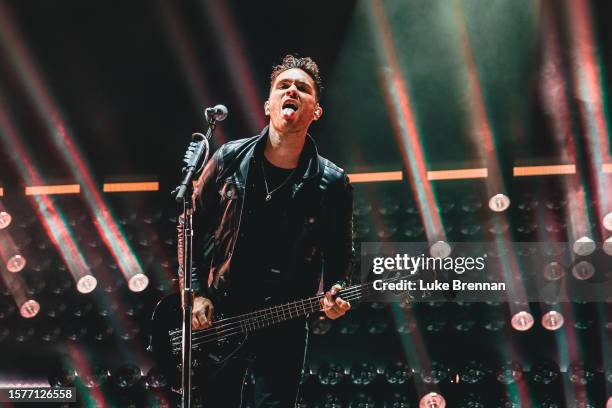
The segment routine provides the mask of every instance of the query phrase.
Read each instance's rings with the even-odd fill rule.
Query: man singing
[[[202,268],[197,259],[209,259],[208,282],[194,299],[192,322],[193,329],[208,328],[212,323],[214,306],[236,315],[293,300],[314,296],[322,283],[327,292],[320,302],[327,318],[335,319],[345,314],[352,306],[336,294],[350,280],[353,254],[352,231],[352,188],[344,171],[319,155],[314,141],[307,132],[311,123],[321,118],[323,110],[319,104],[321,81],[317,64],[311,59],[288,55],[272,70],[269,97],[263,107],[269,123],[258,136],[226,143],[213,155],[199,179],[194,192],[196,244],[193,249],[197,267]],[[288,321],[250,335],[242,353],[227,364],[214,379],[200,386],[206,407],[240,407],[243,401],[242,388],[247,367],[255,378],[255,407],[290,407],[295,405],[307,342],[307,330],[305,318]]]

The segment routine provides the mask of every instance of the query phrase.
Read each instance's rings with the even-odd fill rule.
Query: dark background
[[[29,261],[24,275],[30,295],[41,302],[41,313],[33,319],[22,319],[8,288],[0,284],[0,381],[66,377],[72,366],[84,378],[73,351],[78,348],[92,367],[106,367],[112,376],[101,376],[111,406],[126,406],[159,391],[147,373],[153,362],[145,353],[149,316],[157,299],[174,289],[176,207],[168,194],[178,182],[181,159],[192,132],[204,130],[203,107],[224,103],[231,113],[220,126],[215,144],[257,134],[266,122],[262,112],[272,66],[290,51],[314,58],[320,65],[325,88],[321,102],[326,114],[310,128],[322,154],[350,172],[403,170],[404,182],[355,184],[355,238],[357,249],[362,241],[427,241],[402,152],[406,148],[394,132],[394,105],[385,99],[385,76],[390,70],[377,29],[376,6],[382,4],[425,156],[426,170],[485,167],[477,147],[484,142],[470,125],[475,99],[470,87],[458,15],[463,19],[495,148],[493,157],[512,205],[507,213],[493,214],[487,207],[488,198],[499,191],[488,191],[484,179],[432,182],[435,203],[449,241],[492,242],[503,239],[520,242],[573,242],[567,186],[571,180],[584,189],[587,221],[597,242],[607,238],[598,211],[603,198],[596,194],[597,173],[592,172],[588,127],[580,113],[585,102],[577,92],[572,69],[575,58],[570,1],[270,1],[122,1],[31,0],[0,2],[0,109],[10,121],[44,184],[81,183],[79,171],[50,119],[56,111],[98,189],[106,181],[160,180],[159,192],[103,194],[105,202],[152,283],[144,293],[131,293],[94,226],[94,217],[81,194],[52,197],[99,280],[99,287],[90,295],[79,295],[23,188],[31,182],[17,169],[21,156],[11,143],[0,144],[0,208],[12,213],[14,222],[6,231]],[[547,332],[538,322],[550,304],[531,304],[537,325],[525,334],[511,329],[508,318],[515,309],[511,302],[498,304],[417,304],[414,308],[364,303],[338,322],[312,320],[312,351],[306,369],[305,406],[346,406],[373,399],[378,406],[412,406],[426,391],[442,391],[452,407],[495,406],[505,394],[530,396],[523,406],[601,406],[610,393],[610,303],[574,302],[563,306],[567,324],[558,332]],[[572,136],[555,137],[553,114],[545,109],[543,99],[545,24],[557,34]],[[612,53],[608,6],[603,2],[588,2],[606,121]],[[561,148],[570,142],[575,146],[577,175],[514,178],[512,166],[569,163]],[[506,359],[518,362],[524,371],[522,379],[507,387],[495,378]],[[597,279],[610,279],[609,262],[598,263]],[[80,395],[96,394],[78,381]],[[432,369],[414,363],[423,359],[435,364]],[[398,393],[406,405],[390,405]],[[603,176],[603,184],[610,190],[610,175]],[[126,369],[128,362],[145,376]],[[570,262],[565,272],[571,281]]]

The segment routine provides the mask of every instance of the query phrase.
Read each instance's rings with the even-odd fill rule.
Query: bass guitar
[[[192,374],[194,383],[202,381],[204,377],[213,376],[231,358],[241,351],[248,338],[249,333],[310,314],[322,311],[321,300],[325,294],[320,294],[313,297],[294,301],[265,308],[239,315],[227,316],[216,307],[212,325],[207,329],[192,330]],[[166,296],[156,306],[152,316],[151,349],[163,374],[174,389],[180,387],[182,335],[182,308],[179,293]],[[357,302],[376,293],[370,282],[343,288],[338,294],[342,299],[352,302]],[[397,277],[389,280],[397,280]]]

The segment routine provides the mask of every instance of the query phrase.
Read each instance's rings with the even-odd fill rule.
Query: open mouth
[[[282,110],[284,111],[287,109],[289,109],[293,111],[297,111],[298,109],[297,103],[296,103],[292,101],[286,101],[282,106]]]

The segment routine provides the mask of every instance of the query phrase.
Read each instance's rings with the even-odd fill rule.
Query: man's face
[[[299,131],[307,129],[310,124],[313,120],[318,120],[322,114],[322,110],[318,104],[316,98],[316,90],[314,80],[305,72],[297,68],[293,68],[280,73],[272,85],[268,101],[265,104],[265,114],[270,117],[271,124],[277,131]]]

